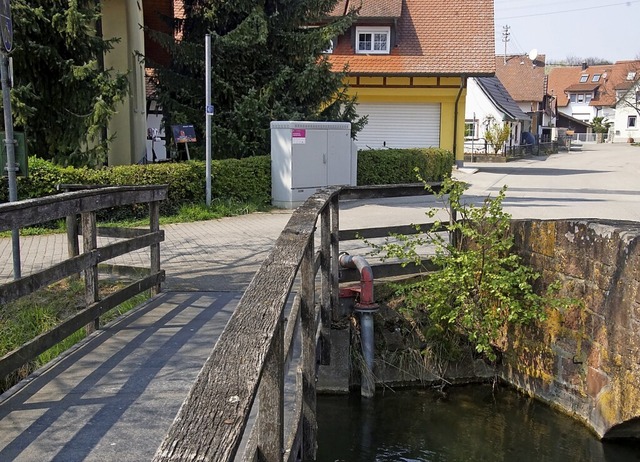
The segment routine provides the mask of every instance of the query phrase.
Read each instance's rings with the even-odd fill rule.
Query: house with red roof
[[[613,135],[612,142],[636,142],[640,141],[640,71],[631,67],[627,71],[626,79],[614,86],[617,102],[615,108],[614,124],[612,129]]]
[[[357,96],[359,115],[368,115],[368,124],[356,137],[360,148],[374,148],[439,147],[453,151],[459,164],[464,160],[465,107],[467,80],[471,77],[491,76],[495,73],[493,1],[489,0],[468,0],[464,2],[453,2],[442,0],[341,0],[333,11],[332,16],[343,15],[353,9],[359,11],[352,27],[334,41],[329,59],[335,70],[347,69],[349,92]]]
[[[540,134],[540,127],[548,127],[552,120],[553,113],[550,109],[545,89],[545,55],[536,54],[496,56],[496,76],[522,111],[530,117],[530,123],[523,124],[523,131],[535,134]]]
[[[556,67],[551,69],[548,76],[548,94],[555,99],[555,105],[557,109],[557,126],[569,128],[579,133],[590,133],[590,123],[594,117],[603,117],[607,120],[615,123],[609,134],[619,132],[619,136],[625,137],[623,123],[617,120],[616,114],[619,101],[622,95],[627,93],[640,76],[640,60],[629,60],[619,61],[613,64],[588,66],[585,62],[582,66]]]
[[[357,16],[352,27],[342,35],[334,39],[329,58],[335,70],[342,71],[347,65],[349,92],[358,96],[358,115],[368,115],[368,124],[358,135],[357,142],[361,148],[400,147],[426,147],[433,146],[451,150],[459,163],[463,161],[466,87],[469,77],[491,76],[495,73],[493,0],[468,0],[464,2],[451,2],[443,0],[339,0],[331,16],[338,17],[356,9]],[[184,15],[182,0],[143,0],[144,21],[138,21],[158,30],[173,30],[166,20]],[[145,42],[137,48],[145,51],[149,59],[160,62],[167,58],[149,35],[138,29]],[[159,115],[152,115],[154,108],[149,107],[143,112],[158,119]]]

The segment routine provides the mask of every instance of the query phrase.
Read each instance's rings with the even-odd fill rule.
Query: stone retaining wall
[[[523,220],[512,223],[517,250],[528,264],[542,274],[540,285],[546,285],[555,280],[562,282],[559,296],[572,300],[560,309],[550,309],[548,319],[539,325],[528,327],[509,333],[505,351],[497,370],[468,355],[442,369],[427,363],[409,337],[409,329],[402,327],[403,319],[393,310],[382,306],[376,318],[376,359],[374,372],[379,386],[397,386],[436,383],[460,383],[486,380],[498,376],[524,391],[581,420],[601,437],[640,437],[640,247],[640,223],[587,220],[561,220],[555,221]],[[353,334],[353,327],[346,323],[341,327],[332,329],[331,366],[320,367],[318,390],[326,392],[347,392],[359,383],[354,357],[360,348]]]
[[[601,437],[640,437],[640,250],[637,245],[640,238],[640,223],[590,220],[562,221],[526,221],[513,222],[516,246],[526,262],[542,273],[544,283],[559,279],[562,284],[561,295],[574,298],[577,302],[560,311],[552,312],[542,328],[532,328],[511,335],[509,353],[505,354],[501,374],[505,380],[583,420]]]

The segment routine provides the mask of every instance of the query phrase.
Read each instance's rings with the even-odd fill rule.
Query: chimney
[[[584,61],[582,63],[582,69],[583,71],[587,69],[587,63],[588,62]]]

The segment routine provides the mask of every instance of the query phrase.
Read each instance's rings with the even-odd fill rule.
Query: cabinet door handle
[[[323,163],[326,164],[327,164],[327,157],[325,153],[323,153]]]

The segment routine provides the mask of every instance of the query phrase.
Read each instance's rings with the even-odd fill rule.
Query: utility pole
[[[10,94],[9,63],[8,53],[12,50],[13,28],[9,0],[0,0],[0,33],[2,37],[3,47],[0,58],[0,75],[2,90],[3,111],[5,130],[5,144],[7,156],[7,163],[6,167],[2,166],[7,170],[9,191],[9,201],[13,202],[17,201],[17,186],[15,152],[15,145],[11,107]],[[15,227],[12,231],[12,251],[14,280],[21,279],[20,245],[19,242],[19,229]]]
[[[504,43],[504,63],[506,66],[507,58],[507,44],[510,40],[510,34],[509,29],[510,31],[510,26],[506,25],[503,28],[502,36],[502,40]]]

